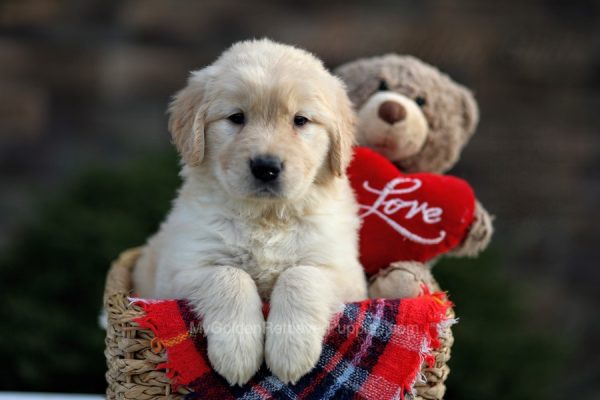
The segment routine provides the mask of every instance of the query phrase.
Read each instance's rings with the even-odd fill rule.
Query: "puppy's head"
[[[213,176],[231,196],[242,198],[294,199],[304,195],[311,185],[324,183],[343,175],[350,160],[353,137],[354,114],[342,83],[328,72],[319,60],[303,50],[265,40],[242,42],[235,44],[210,66],[192,74],[187,87],[177,93],[170,107],[170,128],[174,141],[184,160],[194,173]]]

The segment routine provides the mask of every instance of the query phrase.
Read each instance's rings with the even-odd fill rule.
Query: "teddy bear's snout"
[[[406,118],[406,110],[403,105],[395,101],[388,100],[382,103],[379,108],[378,113],[379,117],[386,122],[391,125],[403,120]]]

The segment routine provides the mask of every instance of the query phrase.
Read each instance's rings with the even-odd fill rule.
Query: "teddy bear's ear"
[[[466,134],[466,138],[470,137],[474,132],[476,128],[479,121],[479,109],[476,101],[473,94],[469,89],[463,87],[459,87],[462,109],[462,113],[463,125]]]
[[[343,81],[348,95],[356,108],[359,109],[371,97],[379,82],[378,72],[381,68],[381,63],[380,58],[367,58],[351,61],[339,66],[332,72]]]
[[[170,115],[168,126],[174,143],[184,161],[189,165],[194,166],[200,164],[204,157],[204,123],[206,108],[206,103],[204,93],[205,82],[207,74],[207,68],[193,73],[189,79],[186,87],[175,94],[168,110]]]

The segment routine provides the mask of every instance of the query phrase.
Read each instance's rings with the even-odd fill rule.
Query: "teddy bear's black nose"
[[[379,117],[386,122],[391,125],[403,120],[406,118],[406,109],[400,103],[393,101],[384,101],[380,106],[378,112]]]
[[[251,171],[254,177],[259,180],[265,183],[273,181],[277,179],[280,173],[283,168],[283,163],[278,157],[270,155],[262,155],[252,158],[249,163]]]

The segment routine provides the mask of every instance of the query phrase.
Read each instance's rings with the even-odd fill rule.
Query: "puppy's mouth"
[[[257,198],[264,198],[271,199],[278,198],[282,197],[281,189],[280,189],[278,184],[259,184],[261,185],[256,185],[255,189],[251,192],[251,196]]]

